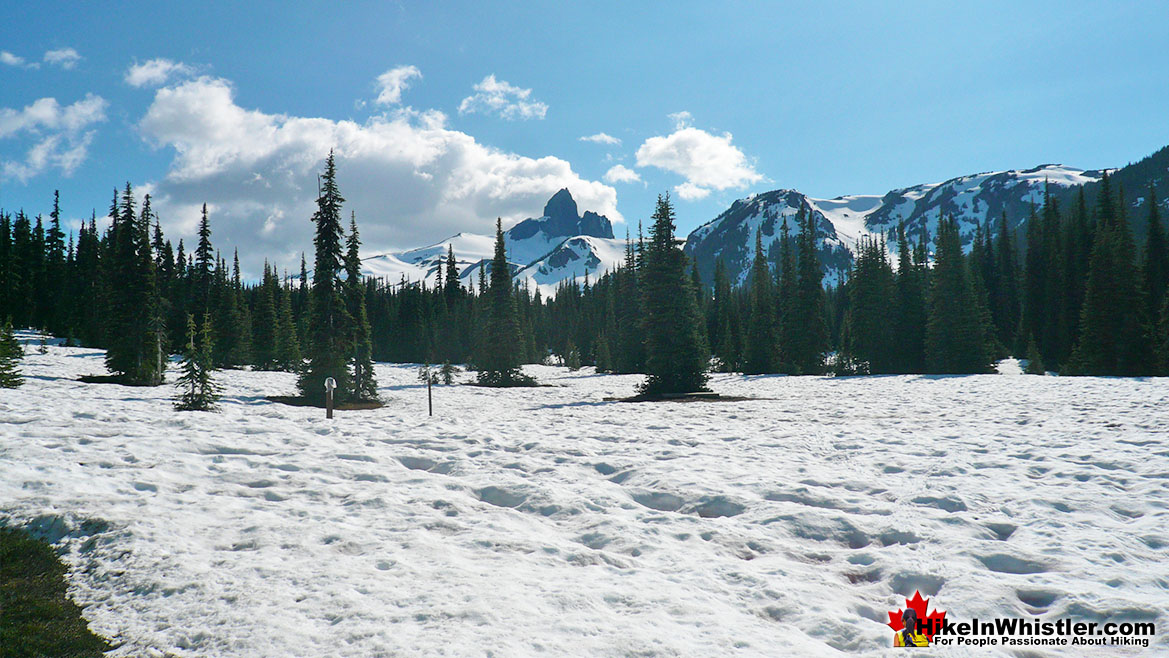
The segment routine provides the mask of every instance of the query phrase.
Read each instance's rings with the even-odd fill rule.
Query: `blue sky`
[[[265,257],[287,265],[311,245],[308,219],[320,162],[330,147],[338,150],[341,187],[362,227],[368,251],[419,246],[461,230],[487,232],[497,215],[510,222],[536,215],[551,192],[566,185],[582,205],[635,225],[650,214],[656,194],[669,191],[677,202],[680,232],[686,233],[748,194],[787,186],[817,197],[870,193],[971,173],[1056,162],[1087,168],[1121,166],[1169,144],[1169,13],[1163,3],[804,3],[319,3],[222,3],[208,8],[168,3],[119,3],[117,11],[96,3],[4,3],[0,23],[0,207],[46,213],[53,189],[60,189],[67,218],[105,213],[113,187],[129,181],[152,194],[169,236],[190,238],[200,203],[209,203],[218,247],[238,247],[249,270]]]

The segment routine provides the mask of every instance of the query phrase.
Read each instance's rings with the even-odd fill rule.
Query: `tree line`
[[[323,381],[333,376],[342,400],[376,398],[372,361],[471,364],[483,385],[531,385],[518,365],[552,361],[617,373],[647,373],[645,392],[700,390],[709,371],[800,374],[989,373],[995,360],[1013,353],[1067,375],[1147,375],[1169,373],[1169,250],[1153,189],[1149,189],[1146,245],[1137,251],[1122,196],[1105,177],[1093,209],[1082,198],[1067,212],[1049,195],[1032,211],[1020,236],[1004,216],[976,227],[966,254],[956,219],[940,217],[932,255],[924,227],[911,236],[903,225],[888,236],[861,240],[851,271],[839,286],[824,288],[810,207],[785,220],[767,255],[757,234],[754,263],[744,283],[732,282],[725,266],[717,262],[712,285],[705,285],[674,239],[674,212],[668,196],[658,200],[648,235],[628,240],[624,262],[594,281],[565,280],[551,298],[513,280],[499,223],[495,255],[466,284],[450,250],[435,283],[362,277],[356,218],[345,232],[335,164],[329,155],[317,204],[311,283],[304,257],[293,277],[266,263],[259,282],[242,281],[236,252],[230,262],[212,246],[211,219],[204,205],[194,251],[165,239],[148,194],[139,204],[130,185],[114,192],[103,231],[94,214],[75,236],[62,231],[58,194],[48,218],[0,212],[0,315],[15,326],[39,327],[74,344],[107,349],[107,368],[125,383],[159,384],[168,354],[201,355],[203,369],[244,367],[296,372],[302,397],[323,398]]]

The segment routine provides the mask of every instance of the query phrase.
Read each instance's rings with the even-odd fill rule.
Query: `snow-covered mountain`
[[[782,228],[785,220],[793,237],[798,230],[795,217],[801,208],[809,208],[815,221],[816,234],[819,241],[819,254],[830,279],[847,270],[852,261],[851,247],[857,236],[839,232],[831,219],[806,196],[796,190],[776,190],[739,200],[716,218],[692,232],[687,238],[685,250],[697,262],[701,278],[709,283],[712,279],[716,260],[722,258],[734,283],[743,283],[748,275],[754,255],[755,231],[761,232],[763,249],[770,262],[777,262]],[[865,208],[869,205],[862,200],[857,207]],[[846,208],[849,204],[843,203],[839,207]]]
[[[615,240],[610,219],[591,211],[579,214],[577,204],[567,189],[561,189],[546,203],[542,217],[523,220],[504,231],[509,263],[518,278],[548,294],[564,279],[589,277],[594,279],[620,262],[624,253],[624,241]],[[392,283],[400,280],[436,282],[450,248],[453,252],[463,281],[468,284],[477,281],[479,270],[492,260],[494,249],[494,236],[468,233],[460,233],[435,244],[402,252],[380,254],[362,260],[365,274],[383,278]]]
[[[910,236],[916,238],[923,229],[936,236],[938,218],[943,213],[958,220],[964,243],[969,243],[977,225],[996,220],[1005,211],[1012,229],[1025,223],[1031,204],[1040,204],[1047,184],[1055,195],[1073,186],[1097,182],[1102,176],[1103,170],[1083,170],[1062,165],[1048,164],[1029,169],[992,172],[957,177],[940,183],[931,183],[893,190],[883,195],[855,195],[826,199],[814,199],[794,190],[779,190],[751,196],[735,202],[729,209],[688,235],[686,250],[696,260],[703,279],[711,282],[716,260],[722,258],[733,280],[743,281],[748,274],[753,256],[755,231],[762,231],[764,249],[770,259],[784,217],[795,234],[794,216],[801,207],[807,208],[815,219],[826,284],[836,284],[850,267],[855,244],[862,236],[888,234],[903,221]]]

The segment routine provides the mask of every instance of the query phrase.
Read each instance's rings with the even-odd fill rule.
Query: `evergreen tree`
[[[314,240],[315,254],[313,280],[310,298],[308,364],[299,378],[298,385],[301,396],[316,403],[324,403],[324,382],[331,376],[336,382],[337,402],[344,402],[353,389],[347,366],[352,350],[352,319],[346,309],[338,274],[342,268],[342,241],[343,233],[340,216],[343,201],[336,180],[336,170],[333,153],[329,153],[321,183],[321,195],[317,200],[318,208],[313,217],[316,228]]]
[[[927,266],[924,244],[917,248],[912,247],[902,222],[896,231],[899,251],[894,326],[897,339],[893,372],[906,374],[925,372],[925,329],[928,312],[927,305]]]
[[[295,319],[292,314],[291,290],[285,285],[279,292],[280,307],[277,325],[276,340],[275,367],[286,372],[299,373],[303,365],[303,360],[300,350]]]
[[[1097,211],[1097,225],[1089,268],[1081,319],[1079,341],[1065,369],[1066,374],[1132,376],[1150,374],[1153,366],[1144,315],[1146,309],[1135,263],[1133,239],[1123,212],[1124,203],[1116,204],[1111,191],[1110,177],[1106,174],[1101,180]]]
[[[828,347],[825,311],[822,267],[817,256],[815,220],[807,207],[800,209],[797,219],[800,230],[797,240],[798,255],[797,268],[798,276],[793,318],[798,331],[795,335],[795,345],[792,351],[792,364],[799,374],[819,374],[823,372],[825,354]]]
[[[210,240],[211,233],[208,216],[206,202],[202,207],[202,213],[198,231],[199,240],[194,254],[195,260],[195,269],[192,274],[194,295],[193,306],[201,315],[209,312],[211,300],[210,298],[215,266],[214,254]]]
[[[487,292],[489,306],[483,348],[477,360],[479,384],[489,386],[504,386],[531,385],[534,381],[522,372],[521,366],[522,350],[522,340],[515,296],[512,287],[512,277],[506,255],[506,247],[501,221],[497,218],[496,243],[490,273],[490,286]]]
[[[1033,338],[1029,338],[1026,351],[1026,357],[1028,361],[1027,367],[1024,369],[1025,374],[1038,375],[1044,375],[1046,371],[1038,348]]]
[[[617,309],[617,349],[614,358],[615,371],[619,373],[632,373],[645,371],[645,338],[642,330],[642,292],[640,283],[641,273],[633,245],[627,234],[625,260],[623,265],[616,274],[618,292]]]
[[[1023,283],[1023,304],[1022,321],[1025,332],[1019,336],[1041,341],[1045,333],[1045,320],[1049,315],[1046,302],[1047,283],[1045,278],[1047,270],[1045,259],[1043,228],[1033,203],[1026,226],[1026,248]]]
[[[261,285],[256,291],[252,359],[253,365],[262,370],[273,370],[278,368],[277,345],[277,335],[279,328],[277,309],[277,301],[280,295],[279,285],[275,274],[265,260]]]
[[[772,276],[762,250],[761,234],[757,229],[755,239],[755,256],[750,277],[750,293],[751,305],[743,367],[744,374],[759,374],[776,372],[778,355],[778,339],[776,321],[776,308],[772,292]]]
[[[378,398],[377,385],[372,362],[372,346],[363,285],[360,268],[361,264],[359,252],[361,243],[355,219],[355,215],[351,214],[351,225],[346,245],[347,249],[344,261],[346,276],[344,291],[346,306],[352,322],[352,331],[351,342],[353,347],[352,366],[353,398],[360,400],[374,400]]]
[[[177,394],[174,407],[178,411],[216,411],[221,389],[212,378],[212,338],[210,318],[205,315],[197,342],[194,316],[188,316],[187,331],[189,342],[182,364],[182,374],[176,381]]]
[[[46,268],[45,287],[40,293],[49,305],[45,325],[49,332],[63,336],[68,330],[67,326],[68,308],[65,304],[68,297],[66,287],[67,268],[64,235],[60,226],[60,214],[59,191],[54,191],[53,209],[50,215],[50,224],[45,236],[45,264]]]
[[[0,388],[16,388],[24,384],[19,368],[20,362],[24,355],[23,348],[15,338],[11,321],[6,319],[0,327]]]
[[[1007,215],[1004,209],[999,222],[997,246],[994,251],[997,277],[997,284],[991,291],[990,305],[999,341],[1003,346],[1013,346],[1015,342],[1014,332],[1019,322],[1018,277],[1017,257],[1013,236],[1008,224]]]
[[[779,319],[780,349],[779,367],[781,372],[788,374],[798,374],[797,360],[800,344],[800,336],[802,329],[799,324],[798,311],[798,285],[795,262],[795,250],[793,249],[789,226],[785,216],[781,228],[781,236],[777,302]]]
[[[1147,219],[1148,227],[1143,265],[1144,289],[1151,317],[1158,317],[1169,282],[1169,244],[1167,244],[1165,229],[1161,222],[1155,188],[1151,184],[1147,201],[1149,208]]]
[[[724,260],[720,258],[715,262],[714,279],[714,293],[708,323],[708,334],[711,338],[711,346],[720,372],[733,372],[738,370],[742,351],[738,321],[738,315],[735,311],[731,285]],[[778,317],[778,303],[772,313]],[[776,364],[778,368],[779,357],[777,344]],[[776,331],[778,341],[778,321]]]
[[[163,377],[162,349],[157,313],[157,294],[154,281],[153,262],[148,237],[150,216],[147,204],[140,219],[135,213],[135,203],[131,186],[128,182],[119,205],[120,213],[110,232],[109,304],[107,324],[107,351],[105,360],[107,369],[119,376],[123,383],[141,385],[160,385]]]
[[[950,218],[939,219],[937,252],[930,295],[930,312],[926,328],[926,366],[928,372],[942,374],[986,373],[990,371],[990,359],[985,349],[984,325],[974,298],[974,294],[965,264],[957,222]]]
[[[841,340],[842,348],[855,362],[860,372],[871,374],[894,372],[896,359],[895,346],[895,323],[893,315],[895,303],[895,284],[893,272],[888,260],[884,241],[863,238],[859,244],[852,272],[847,283],[849,310],[846,322],[847,338]]]
[[[674,242],[674,211],[667,196],[659,196],[650,233],[650,240],[644,252],[644,280],[643,299],[647,378],[639,388],[643,394],[673,394],[705,390],[707,362],[703,356],[696,304],[686,272],[686,256]]]

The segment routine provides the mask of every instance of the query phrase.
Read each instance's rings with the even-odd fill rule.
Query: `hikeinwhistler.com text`
[[[980,621],[976,618],[970,621],[953,622],[949,620],[919,621],[919,626],[924,632],[933,634],[933,644],[940,646],[995,646],[1004,647],[1027,646],[1130,646],[1147,648],[1157,631],[1153,622],[1087,622],[1068,619],[1048,620],[1016,618],[998,618]]]

